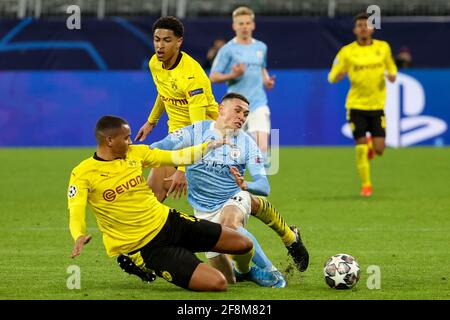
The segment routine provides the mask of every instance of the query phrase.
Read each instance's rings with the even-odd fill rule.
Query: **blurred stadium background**
[[[448,254],[450,235],[448,182],[450,178],[450,106],[450,1],[438,0],[353,0],[241,0],[0,0],[0,230],[2,237],[0,268],[2,275],[0,299],[392,299],[450,299]],[[146,118],[157,94],[146,63],[153,54],[151,26],[159,16],[169,14],[181,17],[185,25],[184,50],[198,60],[208,73],[207,52],[217,38],[227,40],[233,36],[230,16],[233,9],[242,4],[250,5],[256,13],[255,37],[268,44],[268,70],[277,76],[276,86],[268,95],[273,128],[280,129],[281,161],[279,174],[270,177],[272,202],[288,220],[302,227],[311,256],[310,269],[303,274],[288,274],[288,288],[276,292],[247,283],[231,286],[226,294],[198,294],[178,289],[162,280],[147,285],[122,273],[113,260],[106,258],[94,217],[88,214],[88,230],[95,237],[77,260],[68,259],[73,243],[68,230],[66,191],[71,168],[92,154],[95,143],[93,129],[98,118],[105,114],[115,114],[128,119],[135,134]],[[373,162],[374,195],[370,200],[358,197],[359,181],[354,165],[353,142],[346,130],[344,102],[349,84],[347,80],[333,86],[327,83],[327,73],[339,48],[353,40],[352,19],[355,14],[365,11],[370,4],[381,7],[381,27],[373,37],[389,41],[400,69],[397,83],[388,85],[387,118],[388,122],[387,143],[391,147],[382,158]],[[354,255],[362,267],[361,283],[350,292],[338,292],[327,287],[322,277],[322,267],[327,258],[341,251]],[[263,225],[252,220],[249,227],[274,263],[284,271],[288,259],[284,248],[277,237]],[[67,269],[73,263],[82,269],[81,290],[67,290]],[[79,5],[81,9],[81,30],[69,30],[66,25],[68,5]],[[366,286],[368,265],[381,266],[381,290],[369,290]],[[162,120],[146,142],[162,138],[168,130]],[[168,200],[168,204],[191,214],[188,202]],[[225,85],[212,85],[217,100],[225,93]]]
[[[369,5],[378,5],[381,9],[381,29],[376,31],[375,37],[388,41],[401,69],[398,81],[389,87],[389,97],[386,108],[388,115],[388,145],[394,147],[422,144],[440,146],[450,143],[450,134],[447,129],[450,118],[450,93],[447,89],[450,82],[450,1],[437,0],[427,1],[406,0],[378,1],[321,0],[317,1],[286,0],[282,1],[253,0],[249,1],[189,0],[107,0],[1,0],[0,5],[0,71],[0,146],[78,146],[95,144],[90,130],[99,116],[106,113],[118,114],[127,118],[135,129],[147,115],[156,93],[146,64],[153,53],[151,25],[160,14],[176,15],[183,18],[186,31],[183,49],[203,64],[207,72],[210,64],[205,55],[216,39],[229,40],[233,35],[230,25],[230,12],[239,4],[249,4],[257,14],[255,36],[268,44],[268,69],[277,76],[277,88],[269,93],[273,128],[281,128],[280,141],[282,145],[351,145],[352,141],[345,129],[345,111],[343,106],[348,86],[347,80],[334,87],[327,83],[326,76],[335,55],[340,47],[354,40],[351,20],[355,13],[365,11]],[[81,7],[81,30],[70,30],[66,28],[67,8],[71,3]],[[225,91],[225,85],[213,85],[218,100]],[[166,129],[160,124],[155,132],[155,138],[163,136]],[[79,126],[67,126],[67,119]]]

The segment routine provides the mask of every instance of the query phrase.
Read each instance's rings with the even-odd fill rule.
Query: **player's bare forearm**
[[[276,75],[269,76],[269,74],[266,68],[264,68],[262,69],[263,81],[265,88],[269,90],[273,88],[275,84]]]
[[[173,199],[181,198],[182,194],[187,195],[187,183],[184,172],[180,170],[178,170],[170,177],[163,180],[166,181],[172,181],[172,183],[167,193],[167,195],[169,195],[173,193]]]
[[[242,176],[236,167],[231,167],[230,170],[230,172],[233,176],[237,185],[238,185],[241,190],[247,190],[247,184]]]
[[[396,74],[390,74],[392,75],[387,75],[388,81],[391,81],[389,82],[394,83],[396,80]]]
[[[342,72],[338,74],[336,78],[338,80],[336,81],[341,81],[346,75],[346,73],[344,72]]]
[[[137,134],[134,140],[135,141],[139,141],[141,142],[145,140],[148,135],[153,129],[155,125],[154,123],[150,123],[148,120],[140,129]]]
[[[82,235],[78,237],[76,241],[73,249],[71,254],[71,258],[74,258],[80,254],[85,244],[88,244],[92,237],[91,235]]]
[[[221,146],[225,144],[230,144],[229,140],[223,139],[218,140],[210,141],[204,143],[188,147],[182,149],[169,151],[165,150],[158,150],[159,166],[183,166],[190,165],[202,159],[203,156],[212,150]],[[154,149],[155,151],[158,149]]]
[[[214,83],[222,83],[231,80],[235,78],[232,74],[225,74],[217,72],[212,72],[209,77],[211,82]]]

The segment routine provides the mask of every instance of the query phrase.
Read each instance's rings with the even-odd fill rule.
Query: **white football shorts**
[[[270,108],[266,105],[257,108],[255,111],[250,112],[244,125],[243,130],[249,133],[259,132],[263,132],[269,134],[271,129],[270,114]]]
[[[223,210],[226,206],[235,206],[239,208],[242,213],[243,217],[243,226],[245,227],[248,221],[249,217],[251,213],[251,197],[249,192],[245,191],[241,191],[229,199],[224,203],[222,207],[212,212],[205,212],[199,211],[194,209],[194,214],[196,218],[202,219],[217,223],[220,223],[221,217]],[[221,253],[213,252],[206,252],[205,254],[208,259],[218,256]]]

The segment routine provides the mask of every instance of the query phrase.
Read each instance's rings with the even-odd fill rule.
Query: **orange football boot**
[[[372,186],[364,186],[366,187],[362,187],[360,194],[361,196],[366,197],[370,197],[372,194]]]

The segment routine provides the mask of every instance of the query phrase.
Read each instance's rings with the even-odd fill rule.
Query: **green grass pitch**
[[[106,256],[101,237],[92,214],[88,212],[88,230],[94,237],[77,259],[69,259],[73,243],[68,228],[68,215],[66,207],[66,192],[70,170],[83,159],[92,155],[93,148],[69,149],[0,149],[0,216],[1,222],[0,299],[125,299],[200,300],[219,299],[223,300],[268,299],[294,300],[315,299],[450,299],[450,148],[426,148],[388,149],[383,157],[377,158],[371,163],[374,193],[371,199],[359,198],[359,181],[354,164],[354,148],[341,148],[282,148],[280,156],[280,169],[278,174],[270,177],[271,187],[270,201],[276,206],[289,223],[301,226],[304,241],[310,252],[310,268],[304,273],[295,272],[287,274],[288,286],[283,289],[261,288],[252,283],[232,284],[225,293],[197,293],[178,288],[159,278],[149,285],[122,272],[113,260]],[[322,276],[323,265],[328,257],[338,253],[352,254],[361,265],[361,280],[352,290],[339,291],[328,288]],[[282,270],[289,268],[290,260],[282,243],[273,231],[252,217],[248,228],[253,232],[272,261]],[[79,265],[81,272],[81,289],[68,290],[66,283],[70,275],[67,271],[70,265]],[[381,274],[381,289],[369,289],[367,283],[371,278],[367,270],[370,265],[379,266]],[[167,204],[192,214],[186,201],[171,201]]]

